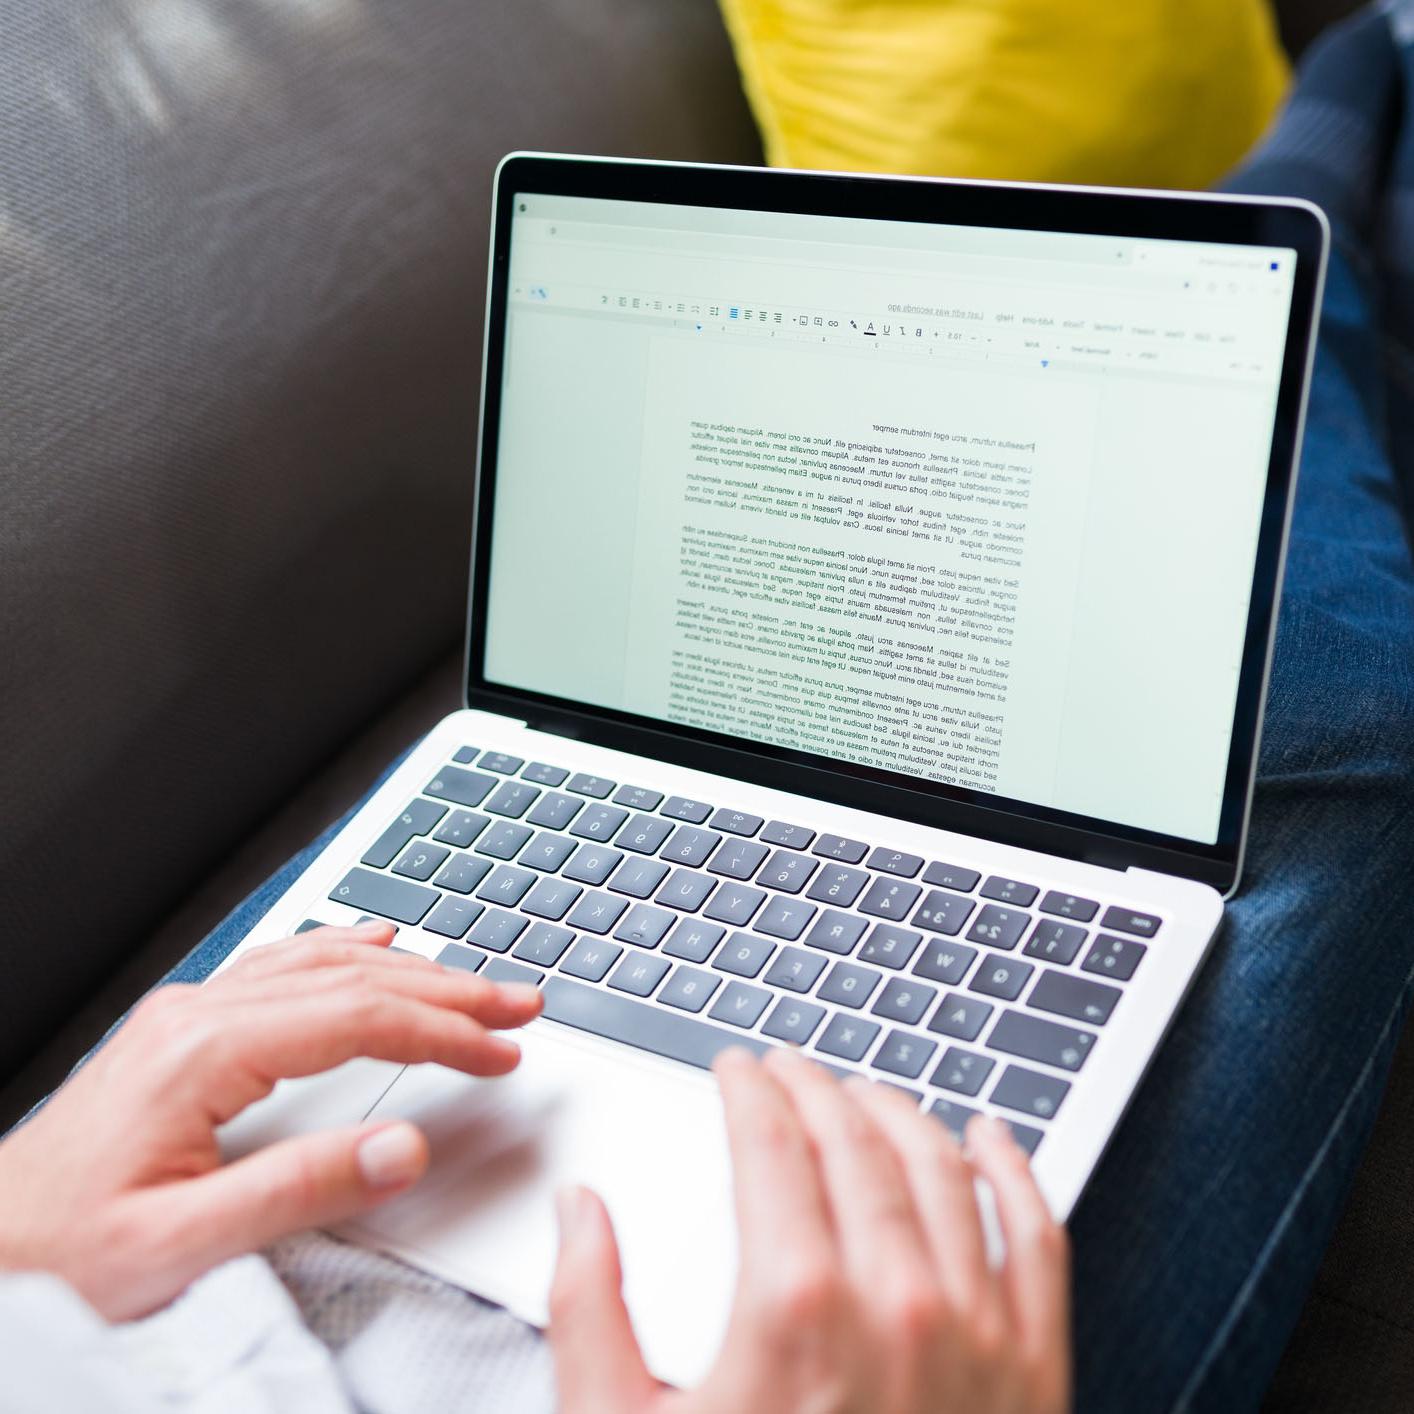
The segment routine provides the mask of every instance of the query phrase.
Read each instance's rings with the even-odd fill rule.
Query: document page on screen
[[[1291,251],[669,207],[527,195],[515,219],[494,515],[485,672],[491,681],[1198,840],[1216,838],[1294,263]]]

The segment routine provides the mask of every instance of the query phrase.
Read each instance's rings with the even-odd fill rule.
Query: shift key
[[[410,925],[419,923],[441,896],[436,890],[411,882],[362,869],[356,868],[351,870],[329,895],[330,899],[357,909]]]

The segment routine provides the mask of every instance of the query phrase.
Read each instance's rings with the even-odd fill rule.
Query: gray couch
[[[352,802],[397,750],[457,702],[490,170],[505,149],[532,146],[735,162],[759,161],[759,146],[710,0],[192,0],[181,12],[128,0],[45,6],[0,0],[0,381],[5,403],[0,432],[0,738],[4,743],[4,809],[0,813],[0,1130],[52,1086],[101,1031],[243,895]],[[1403,1214],[1402,1139],[1414,1117],[1414,1057],[1402,1057],[1373,1151],[1270,1400],[1279,1408],[1394,1407],[1412,1371],[1414,1227]],[[1307,1],[1283,15],[1297,42],[1346,4]]]

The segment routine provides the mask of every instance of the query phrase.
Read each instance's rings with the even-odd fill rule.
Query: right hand
[[[943,1127],[889,1088],[860,1079],[838,1085],[823,1069],[790,1052],[776,1051],[763,1063],[735,1050],[717,1061],[734,1171],[741,1266],[733,1311],[717,1362],[700,1388],[683,1392],[658,1384],[645,1367],[620,1293],[621,1273],[613,1229],[601,1201],[584,1189],[561,1195],[562,1253],[551,1293],[551,1330],[563,1414],[1008,1414],[1061,1414],[1069,1404],[1068,1246],[1032,1180],[1025,1156],[1000,1121],[973,1119],[966,1156]],[[973,1183],[980,1174],[994,1191],[1007,1251],[1000,1270],[989,1267]]]

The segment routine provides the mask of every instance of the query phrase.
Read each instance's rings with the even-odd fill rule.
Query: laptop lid
[[[469,621],[467,702],[559,733],[896,816],[1115,867],[1147,867],[1233,888],[1240,868],[1327,239],[1322,213],[1303,202],[866,177],[516,154],[496,174]]]

